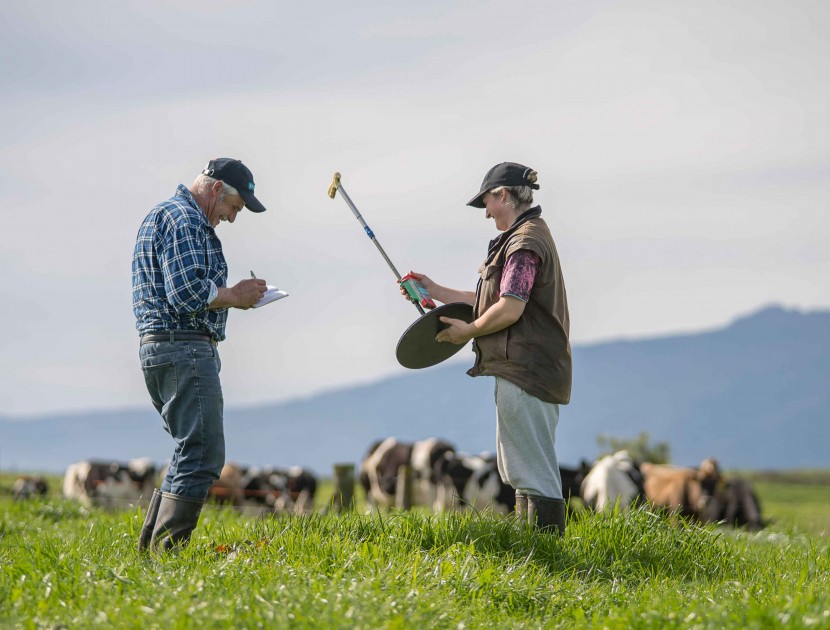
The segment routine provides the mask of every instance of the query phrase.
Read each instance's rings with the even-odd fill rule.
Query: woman
[[[448,326],[436,335],[436,341],[461,344],[474,339],[475,365],[467,373],[472,376],[494,376],[497,413],[497,461],[502,480],[516,489],[516,509],[518,516],[545,531],[565,532],[565,505],[555,448],[555,431],[559,417],[559,405],[569,403],[572,371],[567,300],[559,259],[549,228],[541,217],[541,208],[533,205],[533,190],[539,190],[536,172],[520,164],[505,162],[495,166],[486,174],[479,192],[467,205],[486,209],[486,218],[492,218],[501,234],[490,242],[486,260],[479,269],[480,278],[475,292],[456,290],[439,285],[423,274],[413,273],[433,298],[444,303],[464,302],[474,306],[474,320],[470,323],[445,317],[440,318]]]

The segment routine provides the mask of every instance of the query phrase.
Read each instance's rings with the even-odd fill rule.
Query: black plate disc
[[[412,369],[418,369],[433,366],[449,358],[466,346],[445,342],[436,342],[435,337],[440,330],[447,326],[438,319],[443,316],[463,320],[468,323],[473,320],[473,306],[458,302],[443,305],[427,312],[414,322],[402,335],[397,345],[396,352],[397,359],[402,366]]]

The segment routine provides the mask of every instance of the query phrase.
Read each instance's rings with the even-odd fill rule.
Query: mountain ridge
[[[574,386],[571,404],[562,407],[557,436],[557,453],[564,466],[597,456],[596,435],[601,434],[631,438],[646,430],[653,441],[668,441],[674,463],[694,464],[711,455],[730,468],[783,469],[827,466],[826,445],[830,440],[830,377],[830,311],[802,311],[769,306],[708,331],[574,346]],[[470,378],[464,373],[472,360],[454,361],[352,387],[343,387],[287,401],[226,408],[225,416],[227,460],[256,465],[302,465],[327,475],[334,463],[358,461],[371,441],[391,435],[408,441],[437,435],[454,442],[461,451],[476,452],[495,449],[495,415],[492,378]],[[172,442],[163,433],[158,416],[149,404],[144,408],[49,414],[21,419],[0,417],[0,469],[60,471],[68,464],[83,458],[126,459],[145,455],[163,463],[172,451]]]

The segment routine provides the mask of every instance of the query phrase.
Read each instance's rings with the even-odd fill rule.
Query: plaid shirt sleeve
[[[182,225],[178,225],[165,236],[165,242],[158,252],[163,275],[165,292],[169,303],[178,313],[191,313],[205,310],[211,300],[218,292],[215,283],[208,278],[209,274],[207,248],[205,241],[205,233],[196,225],[188,223]]]

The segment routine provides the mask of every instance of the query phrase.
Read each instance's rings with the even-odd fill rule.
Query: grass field
[[[793,483],[788,479],[754,480],[766,514],[775,520],[766,531],[756,534],[672,523],[643,509],[626,515],[580,514],[570,521],[565,538],[548,537],[493,515],[361,514],[259,519],[242,517],[227,509],[207,507],[191,544],[180,556],[140,557],[134,548],[142,518],[138,510],[109,514],[50,497],[44,501],[12,503],[7,495],[0,498],[0,627],[238,628],[279,627],[338,628],[523,628],[527,627],[610,628],[650,627],[741,628],[801,627],[830,628],[830,500],[827,483]]]

